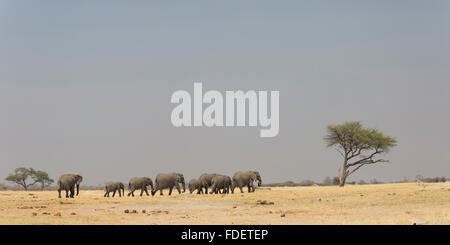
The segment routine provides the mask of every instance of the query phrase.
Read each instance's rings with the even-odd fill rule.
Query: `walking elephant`
[[[152,187],[151,188],[151,190],[152,192],[154,188],[152,179],[147,177],[135,177],[129,180],[129,187],[130,191],[128,194],[129,197],[130,195],[134,197],[134,191],[138,189],[142,190],[141,191],[140,196],[142,196],[144,191],[148,197],[149,195],[147,187],[148,186]]]
[[[105,187],[105,192],[104,197],[109,197],[109,193],[112,192],[113,192],[112,198],[113,196],[114,198],[116,193],[118,190],[119,196],[120,197],[122,197],[122,192],[125,197],[125,187],[123,183],[119,182],[108,182]]]
[[[248,187],[248,192],[255,192],[254,181],[258,181],[258,186],[261,186],[262,182],[261,177],[258,171],[249,171],[243,172],[239,171],[234,174],[233,179],[232,190],[237,187],[240,189],[241,193],[243,193],[243,189],[242,188],[246,186]]]
[[[180,173],[172,173],[178,175],[180,179],[180,182],[183,188],[183,193],[186,192],[185,183],[184,175]]]
[[[195,190],[197,190],[197,194],[203,194],[203,187],[201,181],[197,179],[193,179],[189,182],[188,187],[191,195]]]
[[[221,175],[216,175],[212,180],[211,190],[209,194],[215,193],[216,194],[220,193],[220,190],[222,190],[222,193],[226,194],[230,193],[229,192],[231,188],[231,192],[234,193],[234,191],[232,187],[232,181],[230,177],[229,176]]]
[[[208,194],[208,188],[211,187],[212,183],[212,179],[219,174],[212,173],[214,174],[202,173],[204,174],[200,175],[199,180],[202,184],[203,188],[205,188],[205,194]]]
[[[155,181],[155,187],[153,191],[152,190],[152,195],[153,195],[158,191],[160,191],[160,195],[163,195],[163,189],[169,188],[169,194],[170,196],[174,187],[175,187],[179,193],[180,195],[181,193],[180,185],[181,183],[185,192],[185,186],[184,177],[182,174],[178,173],[163,173],[157,175]]]
[[[82,176],[75,174],[64,174],[59,177],[57,184],[58,184],[58,190],[59,198],[61,198],[61,191],[65,189],[66,194],[66,198],[74,198],[75,188],[76,186],[76,194],[78,197],[79,193],[79,186],[83,179]],[[70,195],[69,197],[69,193],[70,191]]]

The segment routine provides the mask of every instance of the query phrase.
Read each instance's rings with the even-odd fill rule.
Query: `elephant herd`
[[[239,171],[234,174],[232,178],[228,176],[219,174],[211,174],[205,173],[199,176],[199,178],[190,180],[188,184],[188,189],[191,194],[195,191],[199,194],[225,194],[234,193],[234,188],[238,187],[243,194],[243,188],[247,187],[249,192],[255,192],[254,182],[257,181],[260,187],[262,183],[261,177],[258,171],[247,171],[243,172]],[[164,189],[169,189],[170,196],[174,187],[181,194],[180,184],[185,192],[186,190],[184,175],[180,173],[164,173],[156,175],[154,184],[151,178],[145,177],[135,177],[131,179],[128,184],[129,191],[128,196],[134,196],[134,190],[140,190],[140,197],[145,193],[149,197],[148,187],[150,187],[151,194],[153,197],[158,190],[162,196]],[[74,174],[65,174],[60,176],[57,183],[58,187],[59,198],[61,198],[61,191],[64,190],[66,194],[66,198],[73,198],[75,194],[75,190],[78,197],[80,184],[84,177]],[[111,192],[113,198],[118,191],[119,196],[125,196],[125,185],[120,182],[108,182],[105,186],[105,192],[104,197],[109,197]],[[210,191],[208,193],[208,187]]]

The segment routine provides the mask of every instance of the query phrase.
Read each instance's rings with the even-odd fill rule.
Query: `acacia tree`
[[[51,185],[54,181],[54,180],[49,177],[48,173],[39,170],[35,170],[31,168],[20,167],[15,169],[13,174],[11,174],[5,178],[5,180],[16,183],[17,184],[22,186],[27,191],[29,186],[31,186],[37,183],[41,183],[41,188],[43,189],[47,186]],[[29,177],[30,178],[31,178],[33,182],[31,183],[27,183]]]
[[[47,173],[43,171],[37,170],[38,171],[34,171],[33,175],[31,176],[35,183],[39,183],[41,184],[41,188],[42,190],[47,186],[51,185],[54,181],[54,180],[49,177],[48,173]]]
[[[376,164],[374,163],[390,162],[387,160],[379,158],[380,154],[385,154],[397,144],[396,138],[386,136],[381,132],[376,129],[370,128],[363,128],[360,122],[348,122],[338,125],[329,125],[327,128],[327,134],[324,139],[328,147],[335,147],[343,158],[343,166],[338,170],[339,174],[339,186],[344,187],[347,177],[365,165]]]
[[[21,168],[17,168],[14,170],[14,174],[11,174],[5,178],[5,180],[16,183],[16,184],[20,185],[27,191],[29,186],[33,185],[37,182],[36,181],[31,184],[29,184],[27,183],[27,179],[33,175],[35,171],[33,168],[29,168],[19,167]]]

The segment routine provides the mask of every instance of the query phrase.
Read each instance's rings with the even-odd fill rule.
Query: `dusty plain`
[[[446,183],[412,183],[365,185],[348,185],[343,188],[334,186],[288,187],[266,187],[258,188],[255,193],[238,193],[227,195],[200,195],[185,193],[179,195],[176,191],[169,197],[166,189],[164,195],[147,196],[104,198],[104,191],[81,190],[79,196],[73,199],[57,198],[57,191],[0,191],[0,225],[66,225],[105,224],[109,225],[130,224],[150,225],[155,224],[271,224],[275,225],[288,224],[356,224],[403,224],[410,225],[415,223],[427,225],[436,224],[450,225],[450,182]]]

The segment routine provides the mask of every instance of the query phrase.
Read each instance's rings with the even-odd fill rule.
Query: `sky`
[[[156,1],[0,1],[0,176],[2,180],[17,167],[25,166],[46,171],[55,179],[62,173],[80,173],[86,185],[101,185],[108,181],[126,181],[135,176],[155,177],[157,173],[182,172],[186,179],[196,178],[203,172],[216,172],[232,176],[235,171],[252,169],[260,171],[264,183],[309,180],[321,181],[327,176],[336,176],[342,160],[339,154],[323,142],[327,125],[360,120],[364,126],[376,128],[398,139],[398,145],[384,157],[392,163],[363,167],[348,179],[389,181],[414,178],[419,174],[426,176],[450,176],[450,3],[446,1]],[[175,105],[170,103],[171,95],[178,90],[193,92],[193,82],[202,82],[204,91],[271,90],[280,91],[280,130],[278,136],[271,138],[259,138],[259,127],[173,127],[170,116]]]

